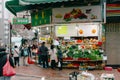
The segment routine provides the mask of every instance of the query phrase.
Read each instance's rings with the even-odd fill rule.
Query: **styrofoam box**
[[[115,80],[115,78],[114,74],[111,74],[103,73],[100,78],[102,80],[107,80],[105,79],[109,80],[107,79]]]

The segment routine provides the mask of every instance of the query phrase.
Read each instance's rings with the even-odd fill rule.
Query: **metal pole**
[[[12,49],[11,40],[12,35],[11,32],[12,26],[10,22],[9,25],[9,52],[10,54],[12,52],[11,47]]]
[[[5,40],[4,35],[5,37],[4,32],[4,0],[2,0],[2,4],[1,2],[2,6],[2,16],[1,23],[2,21],[1,25],[3,30],[2,33],[3,31],[2,35],[3,34],[2,38],[2,42],[5,44],[6,41]]]
[[[104,2],[104,23],[106,23],[106,2]]]

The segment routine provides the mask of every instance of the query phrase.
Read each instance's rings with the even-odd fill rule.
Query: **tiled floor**
[[[45,69],[33,64],[34,65],[25,66],[21,66],[16,68],[17,75],[12,77],[12,80],[69,80],[69,73],[74,72],[72,71],[83,72],[77,69],[64,69],[61,71],[57,70],[53,70],[49,68]],[[96,76],[101,77],[99,76],[103,73],[113,73],[115,76],[115,80],[120,80],[120,74],[115,68],[113,71],[109,71],[99,70],[87,71],[95,75]],[[100,80],[99,78],[98,80]]]

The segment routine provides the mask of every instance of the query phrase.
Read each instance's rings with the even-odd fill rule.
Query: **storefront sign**
[[[78,28],[78,32],[79,36],[98,36],[99,34],[99,25],[95,24],[80,24]]]
[[[29,23],[29,19],[27,18],[13,18],[13,24],[28,24]]]
[[[97,24],[91,23],[93,24],[85,23],[81,23],[79,24],[75,25],[77,24],[64,24],[62,25],[63,24],[54,27],[57,29],[55,29],[56,31],[56,36],[61,37],[74,37],[72,36],[76,37],[74,36],[79,37],[77,36],[81,37],[94,36],[99,36],[99,35],[101,31],[100,30],[100,26],[102,25],[95,23]]]
[[[67,35],[67,37],[72,36],[77,36],[77,30],[75,28],[75,24],[71,24],[69,25],[65,24],[61,25],[63,24],[55,26],[56,30],[56,36],[62,37],[66,37]]]
[[[52,22],[54,23],[69,22],[79,22],[94,21],[102,21],[102,17],[101,6],[85,6],[83,7],[77,7],[63,8],[54,8],[52,11],[53,15],[52,16]]]
[[[33,12],[31,14],[31,20],[32,26],[37,26],[45,24],[50,24],[51,20],[51,9],[47,10],[45,10]]]
[[[58,31],[57,29],[58,34],[67,34],[68,32],[68,27],[66,26],[59,26]]]

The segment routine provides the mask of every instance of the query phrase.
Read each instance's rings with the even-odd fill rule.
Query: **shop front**
[[[120,66],[119,58],[120,59],[119,57],[120,55],[119,53],[120,51],[119,47],[120,48],[119,44],[120,44],[119,42],[120,38],[119,40],[120,30],[120,4],[117,3],[115,4],[116,3],[112,4],[114,3],[109,4],[111,3],[107,4],[107,11],[106,9],[107,15],[106,16],[107,22],[105,26],[107,27],[105,27],[106,31],[105,29],[106,33],[105,32],[106,36],[106,41],[105,46],[106,44],[105,49],[106,49],[105,52],[106,53],[108,57],[107,64],[108,65],[115,67],[115,68]]]
[[[31,23],[34,28],[34,26],[38,27],[37,29],[40,33],[40,34],[38,33],[40,36],[40,40],[45,40],[45,37],[55,40],[56,38],[60,43],[60,45],[63,51],[64,58],[66,62],[70,60],[73,60],[69,63],[71,64],[65,64],[69,67],[70,66],[75,67],[75,66],[79,67],[83,66],[92,67],[90,66],[94,67],[97,65],[101,67],[102,65],[104,51],[105,32],[103,24],[103,9],[102,5],[92,5],[92,3],[88,4],[87,2],[87,6],[73,7],[65,7],[65,5],[58,6],[60,7],[58,8],[47,8],[42,10],[40,9],[34,9],[30,11],[31,13]],[[45,36],[43,35],[41,33],[46,29],[47,35],[45,32]],[[44,25],[45,24],[53,24],[50,26]],[[47,27],[48,28],[52,29],[49,31],[47,31]],[[46,28],[40,26],[38,25],[43,25],[46,27]],[[52,4],[52,2],[49,3]],[[41,3],[40,3],[41,5],[43,4]],[[40,31],[39,31],[38,29],[40,29]],[[86,63],[83,62],[86,61]],[[46,1],[45,3],[47,4]],[[24,0],[20,0],[22,1]],[[57,2],[56,3],[57,5]],[[39,36],[38,37],[39,39]]]

